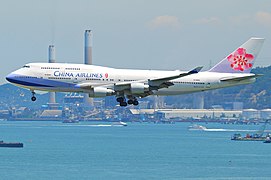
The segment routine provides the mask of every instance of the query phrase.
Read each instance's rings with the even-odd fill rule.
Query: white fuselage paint
[[[29,63],[22,68],[12,72],[9,76],[19,77],[20,76],[29,78],[31,82],[38,80],[39,83],[47,81],[47,85],[50,84],[50,87],[46,86],[36,86],[32,84],[24,84],[13,82],[14,84],[32,90],[63,92],[81,92],[88,93],[89,91],[84,88],[75,88],[74,86],[77,84],[87,83],[94,87],[102,86],[111,89],[113,89],[115,83],[129,82],[143,80],[153,79],[157,78],[173,76],[183,71],[171,71],[149,70],[122,69],[118,69],[99,66],[79,64],[50,63]],[[239,85],[251,83],[255,81],[255,78],[238,81],[226,81],[219,81],[224,78],[228,78],[249,76],[254,75],[249,73],[219,73],[205,71],[169,81],[174,83],[174,85],[167,88],[164,88],[154,91],[154,95],[176,95],[196,92]],[[60,84],[62,83],[67,83],[64,85]]]

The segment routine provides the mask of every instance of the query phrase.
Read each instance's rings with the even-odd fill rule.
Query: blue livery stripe
[[[8,81],[13,83],[22,85],[32,87],[68,87],[75,87],[75,84],[64,82],[63,82],[52,80],[40,78],[27,78],[23,76],[19,75],[11,74],[5,78],[8,80]]]

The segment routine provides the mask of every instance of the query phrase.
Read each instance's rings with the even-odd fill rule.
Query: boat
[[[266,139],[266,137],[260,136],[256,134],[252,135],[248,134],[244,137],[243,138],[239,132],[238,134],[234,134],[231,139],[231,140],[240,141],[265,141]]]
[[[253,134],[252,135],[248,134],[244,137],[242,137],[240,133],[236,134],[233,135],[231,139],[231,140],[240,141],[266,141],[266,140],[268,137],[270,141],[270,136],[268,133],[266,136],[262,136],[264,135],[264,132],[266,128],[268,121],[265,121],[264,125],[263,125],[257,133]]]
[[[62,123],[79,123],[79,120],[69,119],[65,120],[63,120]]]
[[[127,126],[127,123],[120,121],[118,122],[114,122],[113,121],[112,126]]]
[[[269,137],[268,135],[263,143],[271,143],[270,135]]]
[[[0,147],[4,147],[17,148],[23,148],[23,143],[15,142],[8,142],[0,141]]]
[[[204,126],[199,125],[195,124],[188,127],[189,130],[205,130],[208,129]]]

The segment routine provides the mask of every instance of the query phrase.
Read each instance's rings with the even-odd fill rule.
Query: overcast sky
[[[5,78],[7,74],[29,62],[48,62],[48,46],[53,43],[56,48],[56,62],[83,63],[84,47],[84,30],[89,29],[93,30],[93,64],[121,68],[183,70],[188,70],[200,65],[207,69],[222,59],[251,37],[262,37],[266,38],[263,48],[254,66],[269,66],[271,61],[271,0],[227,0],[223,1],[217,0],[206,0],[202,1],[196,0],[166,0],[162,1],[156,0],[116,0],[112,1],[98,0],[45,0],[10,0],[6,1],[1,0],[0,13],[0,45],[1,51],[0,56],[1,62],[0,83],[6,83]]]

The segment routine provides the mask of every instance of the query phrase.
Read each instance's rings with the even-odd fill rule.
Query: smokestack
[[[86,30],[85,33],[85,64],[92,64],[92,31],[90,30]]]
[[[85,35],[84,33],[85,41],[85,45],[84,58],[85,64],[91,65],[92,63],[92,31],[90,30],[85,30]],[[89,98],[88,94],[85,94],[84,97],[84,103],[89,106],[93,106],[93,102],[92,98]]]
[[[50,63],[54,63],[56,62],[55,57],[55,49],[54,45],[49,45],[49,51],[48,58],[49,56],[48,61]],[[55,96],[55,92],[49,92],[49,103],[51,104],[56,103]]]
[[[55,57],[55,49],[54,45],[49,45],[49,54],[48,55],[49,59],[49,63],[55,63],[56,62]]]

